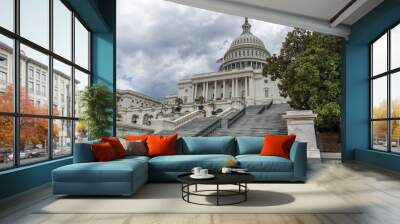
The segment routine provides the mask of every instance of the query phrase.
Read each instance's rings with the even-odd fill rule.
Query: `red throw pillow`
[[[169,136],[165,136],[150,135],[147,139],[148,152],[148,156],[155,157],[153,156],[170,155],[175,155],[176,153],[176,145],[177,135]]]
[[[114,151],[116,156],[119,158],[125,157],[126,155],[126,151],[121,143],[118,138],[114,137],[103,137],[101,140],[101,142],[109,142],[112,147]]]
[[[116,159],[117,157],[115,154],[115,152],[111,144],[107,142],[103,142],[98,144],[93,144],[91,145],[91,149],[97,161],[103,162],[104,161],[108,161]]]
[[[260,155],[265,156],[278,156],[283,157],[289,159],[290,157],[290,151],[291,147],[295,140],[296,136],[297,135],[286,135],[278,136],[270,135],[266,135],[264,138],[264,144],[262,149]]]

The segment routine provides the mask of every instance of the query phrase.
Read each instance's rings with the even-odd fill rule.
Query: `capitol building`
[[[193,75],[190,79],[180,80],[178,85],[179,89],[178,97],[183,99],[184,103],[194,103],[200,96],[206,101],[224,101],[229,102],[233,100],[243,100],[246,105],[263,104],[271,100],[275,103],[281,103],[286,102],[286,99],[280,96],[276,81],[272,81],[262,76],[262,68],[266,63],[266,59],[271,56],[261,39],[251,33],[251,26],[247,18],[242,26],[243,30],[239,37],[234,40],[225,54],[223,58],[223,62],[218,71],[204,74],[199,74]]]
[[[221,64],[218,71],[200,74],[194,74],[188,79],[183,79],[178,82],[178,91],[176,95],[167,96],[162,100],[158,100],[132,90],[118,90],[117,95],[118,115],[117,115],[119,135],[131,133],[145,133],[160,130],[160,122],[164,125],[168,120],[172,122],[186,116],[199,110],[200,107],[206,117],[213,116],[228,110],[240,110],[247,106],[256,105],[279,104],[288,102],[286,98],[280,96],[278,86],[279,80],[273,81],[262,75],[263,66],[266,64],[266,60],[270,55],[262,40],[251,32],[251,25],[246,17],[242,27],[242,32],[231,44],[222,58],[217,61]],[[179,110],[175,109],[179,106]]]

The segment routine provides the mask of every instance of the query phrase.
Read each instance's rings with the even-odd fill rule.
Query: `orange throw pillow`
[[[177,135],[169,136],[165,136],[149,135],[147,139],[148,152],[148,156],[152,157],[166,155],[175,155],[176,153],[176,145]]]
[[[126,151],[121,143],[118,138],[114,137],[103,137],[101,140],[101,142],[109,142],[112,147],[114,151],[117,158],[121,158],[126,156]]]
[[[115,154],[115,152],[111,144],[107,142],[103,142],[103,143],[96,144],[92,144],[91,147],[91,149],[97,161],[101,162],[113,160],[117,158],[117,157]]]
[[[290,151],[291,147],[295,140],[296,136],[297,135],[284,135],[280,136],[276,135],[277,136],[271,135],[265,135],[264,140],[264,144],[262,149],[260,155],[265,156],[278,156],[283,157],[289,159],[290,157]]]

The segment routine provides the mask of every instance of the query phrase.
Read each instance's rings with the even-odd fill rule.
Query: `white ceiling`
[[[298,27],[314,31],[321,32],[346,37],[350,34],[350,26],[359,19],[382,2],[383,0],[294,0],[167,0],[174,2],[199,8],[240,16],[246,16],[255,19],[294,27]],[[338,17],[334,19],[335,15],[339,13],[348,3],[352,3],[347,9],[340,13]]]

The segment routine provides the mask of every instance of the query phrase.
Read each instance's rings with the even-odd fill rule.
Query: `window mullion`
[[[50,117],[48,120],[48,145],[49,159],[53,159],[53,124],[52,120],[53,112],[53,59],[52,55],[49,55],[49,61],[48,82],[49,84],[48,87],[49,108],[48,112]],[[49,0],[49,48],[50,52],[53,52],[53,0]]]
[[[392,74],[388,73],[387,78],[387,91],[388,89],[387,96],[388,100],[387,101],[388,118],[389,118],[393,117],[391,115],[391,75]],[[390,51],[391,47],[390,46],[390,29],[387,33],[387,71],[390,71],[390,59],[391,61],[390,55]],[[390,152],[391,152],[391,146],[392,142],[391,137],[391,122],[393,122],[389,119],[387,123],[388,127],[387,129],[388,133],[388,146],[387,151]]]
[[[71,36],[72,34],[71,43],[71,59],[74,66],[71,67],[71,89],[72,93],[71,100],[72,104],[71,107],[71,117],[75,118],[75,70],[75,19],[74,21],[75,16],[75,12],[73,10],[72,12],[71,19],[72,27],[71,31],[72,29]],[[75,136],[75,131],[76,121],[73,121],[71,125],[72,125],[71,136],[71,145],[72,155],[74,154]]]
[[[14,112],[19,115],[20,109],[19,101],[20,99],[20,46],[19,39],[15,37],[14,42],[14,80]],[[20,155],[19,151],[20,147],[20,118],[15,116],[14,117],[14,130],[13,128],[14,149],[13,154],[14,152],[14,166],[20,166]],[[19,35],[20,27],[20,0],[14,0],[14,29],[17,35]]]

